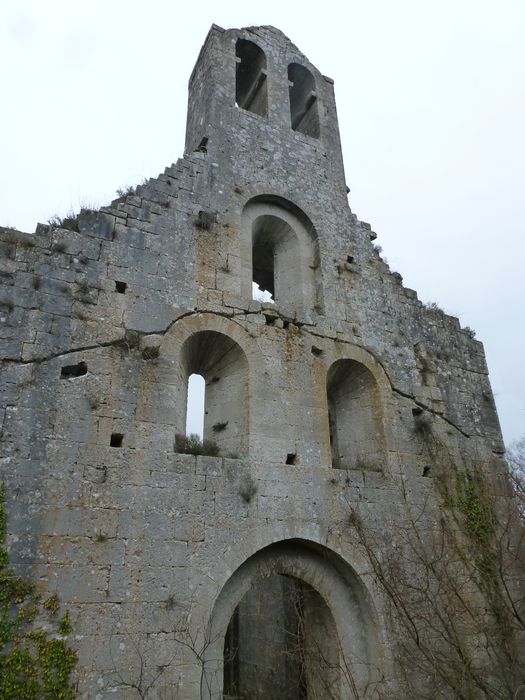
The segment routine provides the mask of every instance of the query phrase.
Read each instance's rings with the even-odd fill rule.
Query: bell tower
[[[283,167],[295,165],[304,175],[312,178],[312,187],[329,184],[333,194],[339,194],[344,198],[346,194],[338,124],[332,80],[321,74],[295,46],[277,29],[267,26],[225,31],[213,24],[190,79],[186,141],[186,152],[193,152],[207,138],[206,147],[211,157],[226,153],[231,160],[232,173],[241,174],[283,178]]]
[[[80,699],[121,700],[137,695],[174,700],[357,698],[478,697],[476,688],[490,688],[493,698],[520,688],[513,627],[500,628],[516,612],[520,580],[512,506],[500,432],[482,344],[452,316],[422,302],[382,258],[370,225],[358,219],[348,204],[333,86],[280,31],[270,26],[225,30],[213,25],[190,78],[185,154],[162,173],[103,207],[30,235],[0,228],[0,243],[6,252],[0,304],[5,361],[0,372],[1,465],[6,486],[7,528],[11,566],[36,582],[41,598],[67,610],[72,630],[67,642],[79,654],[74,680]],[[185,434],[190,376],[204,380],[203,439]]]

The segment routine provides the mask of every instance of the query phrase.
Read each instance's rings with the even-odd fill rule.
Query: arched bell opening
[[[243,39],[238,39],[236,43],[236,106],[262,116],[266,116],[268,109],[267,82],[266,57],[264,51],[253,42]]]
[[[319,117],[315,80],[311,72],[305,67],[296,63],[291,63],[288,67],[290,115],[292,129],[318,139],[320,134]]]

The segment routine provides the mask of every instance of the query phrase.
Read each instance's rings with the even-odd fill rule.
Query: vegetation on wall
[[[434,698],[443,694],[466,700],[514,698],[525,692],[525,659],[521,649],[525,635],[525,596],[522,589],[525,578],[525,502],[522,491],[501,473],[494,479],[486,465],[472,464],[451,455],[429,430],[424,437],[433,466],[435,490],[416,492],[405,479],[400,484],[404,514],[399,518],[394,538],[389,530],[382,534],[364,522],[357,511],[352,510],[349,520],[389,603],[393,628],[397,630],[396,663],[404,682],[406,697]],[[435,524],[429,529],[422,527],[432,518]]]
[[[188,454],[206,456],[217,456],[219,453],[219,449],[216,443],[212,440],[201,440],[197,434],[191,434],[187,435],[181,434],[175,434],[175,452],[182,454]]]
[[[75,696],[70,680],[70,675],[76,663],[76,653],[68,646],[67,636],[72,631],[69,613],[59,618],[60,602],[56,595],[42,601],[33,583],[17,575],[9,566],[6,544],[6,513],[5,508],[6,492],[5,485],[0,485],[0,699],[5,700],[72,700]]]

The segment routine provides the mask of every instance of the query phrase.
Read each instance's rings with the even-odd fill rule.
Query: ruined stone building
[[[57,594],[61,612],[70,611],[69,645],[79,654],[73,678],[78,698],[242,699],[387,698],[514,697],[513,651],[520,640],[497,647],[506,597],[488,552],[508,501],[502,440],[481,343],[436,306],[425,306],[381,258],[371,226],[359,220],[348,204],[333,86],[281,32],[270,26],[226,30],[212,25],[190,79],[185,155],[161,174],[97,211],[82,211],[76,220],[38,228],[35,236],[3,229],[0,310],[1,380],[1,479],[6,485],[9,556],[14,570],[34,580],[43,597]],[[205,379],[205,441],[215,441],[219,454],[188,454],[184,440],[189,376],[195,374]],[[267,302],[253,299],[254,284],[266,292]],[[510,574],[505,587],[520,583]]]

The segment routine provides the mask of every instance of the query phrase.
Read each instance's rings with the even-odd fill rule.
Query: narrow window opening
[[[422,476],[424,477],[428,477],[430,473],[430,466],[425,466],[423,470]]]
[[[347,258],[347,263],[352,264],[354,261],[354,256],[350,255],[348,255]]]
[[[122,447],[123,443],[123,434],[119,433],[112,433],[110,439],[110,446],[116,448]]]
[[[252,277],[253,281],[252,286],[253,298],[258,301],[274,303],[275,299],[275,252],[274,247],[270,241],[264,236],[259,236],[253,246],[252,257],[253,273]]]
[[[87,364],[82,361],[77,364],[63,366],[61,369],[61,378],[74,378],[86,375],[87,373]]]
[[[187,402],[186,435],[197,434],[202,441],[204,430],[205,402],[205,381],[203,376],[199,374],[194,373],[189,376],[188,383]]]
[[[264,52],[255,43],[240,38],[236,44],[236,106],[262,116],[267,116],[267,82],[266,59]]]
[[[115,287],[117,293],[124,294],[126,293],[127,286],[127,283],[126,283],[122,281],[115,281]]]
[[[297,454],[295,453],[288,453],[286,459],[286,464],[289,465],[295,465],[297,460]]]
[[[319,135],[319,119],[314,77],[306,67],[296,63],[291,63],[288,68],[289,92],[291,123],[292,129],[313,137],[318,139]]]
[[[311,352],[314,356],[318,356],[322,355],[323,351],[322,349],[314,345],[312,345],[311,348]]]

